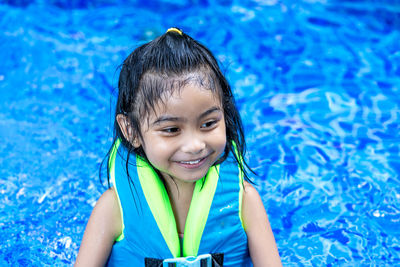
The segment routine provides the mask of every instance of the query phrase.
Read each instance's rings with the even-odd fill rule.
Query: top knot
[[[173,27],[171,28],[169,28],[166,32],[166,33],[171,32],[175,32],[179,34],[179,35],[183,35],[182,31],[180,29]]]

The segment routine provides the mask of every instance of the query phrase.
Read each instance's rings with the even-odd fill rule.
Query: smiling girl
[[[217,62],[209,50],[177,28],[171,28],[163,35],[133,51],[123,63],[119,80],[119,90],[115,120],[115,140],[108,158],[109,179],[112,185],[99,199],[91,215],[85,231],[75,266],[176,266],[233,266],[282,266],[274,238],[261,198],[249,181],[248,174],[250,170],[244,159],[245,143],[241,121],[229,84],[221,72]]]

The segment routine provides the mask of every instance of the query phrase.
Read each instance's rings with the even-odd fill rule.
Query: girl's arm
[[[75,264],[75,267],[84,266],[104,266],[106,263],[110,254],[114,241],[120,234],[122,229],[121,224],[121,218],[118,200],[115,192],[113,188],[106,190],[99,199],[94,208],[87,224],[81,244]]]
[[[244,182],[244,186],[242,204],[242,217],[245,230],[247,234],[250,256],[255,267],[263,266],[282,266],[280,258],[273,234],[270,225],[263,203],[256,189],[248,182]]]

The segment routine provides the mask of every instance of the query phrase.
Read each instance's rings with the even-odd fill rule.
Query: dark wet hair
[[[219,164],[225,160],[229,153],[233,154],[244,174],[244,178],[249,181],[248,171],[253,172],[246,162],[244,156],[246,147],[242,122],[229,84],[221,71],[215,58],[209,49],[178,29],[174,28],[154,40],[135,49],[123,62],[118,83],[118,97],[116,105],[114,127],[114,144],[118,138],[128,151],[127,165],[131,153],[136,154],[147,160],[146,156],[141,146],[137,149],[132,145],[132,141],[125,138],[116,118],[120,114],[127,116],[129,123],[135,135],[141,138],[141,120],[148,117],[149,112],[154,111],[154,106],[161,102],[166,93],[172,94],[175,90],[183,88],[188,83],[195,82],[217,94],[223,107],[226,127],[226,135],[227,141],[224,153],[215,164]],[[235,144],[240,159],[235,155],[233,143]],[[110,151],[106,157],[109,160]],[[109,172],[107,172],[109,182]]]

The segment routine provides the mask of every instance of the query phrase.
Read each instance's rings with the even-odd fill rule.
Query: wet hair
[[[196,83],[201,87],[212,91],[220,99],[223,109],[226,128],[226,136],[227,140],[225,150],[215,164],[219,164],[225,160],[231,152],[244,174],[244,178],[249,182],[248,171],[254,173],[246,162],[244,156],[246,147],[242,122],[229,84],[221,71],[217,61],[209,49],[180,30],[167,31],[167,32],[154,40],[135,49],[123,62],[118,83],[118,97],[116,105],[114,127],[114,144],[118,138],[129,151],[126,162],[128,168],[129,155],[133,153],[140,156],[148,161],[142,146],[135,148],[132,144],[133,140],[126,139],[117,121],[117,117],[120,113],[128,118],[128,125],[136,136],[142,139],[141,128],[143,118],[148,118],[150,113],[155,111],[154,107],[162,102],[166,94],[172,94],[189,83]],[[110,157],[111,148],[105,159]],[[236,144],[237,157],[233,143]],[[108,182],[109,186],[109,171],[107,170]]]

